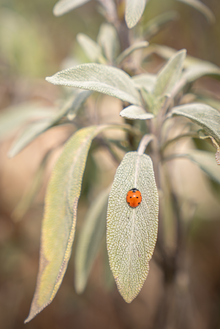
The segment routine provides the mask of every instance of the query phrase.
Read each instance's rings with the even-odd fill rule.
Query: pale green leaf
[[[100,246],[105,234],[106,227],[106,223],[107,203],[109,192],[109,188],[106,190],[101,192],[96,199],[93,200],[91,205],[88,211],[79,236],[76,247],[75,262],[75,288],[78,294],[84,291],[88,278],[90,272],[96,256],[99,250]]]
[[[86,35],[82,33],[79,33],[77,36],[77,40],[80,45],[89,59],[93,62],[101,63],[104,64],[106,63],[106,59],[103,56],[101,47],[94,41],[89,37]]]
[[[191,6],[202,13],[210,23],[214,23],[215,19],[215,17],[211,10],[203,3],[201,1],[197,0],[178,0],[176,1],[182,2],[186,4]]]
[[[199,63],[194,65],[189,66],[184,72],[183,74],[183,78],[188,82],[192,82],[203,76],[208,75],[212,75],[220,77],[220,68],[215,65],[211,63],[207,62],[204,61],[203,63]]]
[[[94,64],[84,64],[76,66],[72,68],[61,71],[50,77],[45,79],[49,82],[57,85],[61,85],[95,91],[112,96],[136,105],[141,105],[140,96],[136,89],[133,81],[128,74],[121,70],[116,68],[100,64]]]
[[[132,78],[134,81],[137,88],[140,89],[142,88],[151,93],[152,93],[155,87],[156,80],[157,78],[155,74],[145,73],[143,74],[141,74],[133,76]]]
[[[53,9],[53,12],[55,16],[60,16],[82,5],[90,1],[91,0],[61,0],[57,2]]]
[[[140,49],[148,47],[149,43],[146,41],[142,41],[135,43],[131,46],[124,50],[116,59],[117,66],[118,65],[120,65],[123,61],[126,58],[130,55],[135,51]]]
[[[157,96],[162,96],[162,95],[171,93],[173,89],[176,84],[180,79],[182,73],[183,65],[184,60],[186,55],[186,51],[184,48],[183,50],[176,52],[162,68],[158,73],[157,76],[157,80],[155,85],[154,94]]]
[[[217,164],[215,158],[215,154],[211,152],[202,151],[198,150],[191,150],[184,154],[176,155],[177,159],[179,157],[183,158],[181,157],[187,158],[198,165],[210,178],[220,184],[220,168]]]
[[[147,23],[143,28],[143,30],[142,34],[146,36],[148,40],[154,35],[158,33],[162,27],[168,23],[168,22],[176,20],[179,16],[179,15],[177,12],[173,11],[169,11],[157,16],[149,21]]]
[[[6,138],[12,134],[15,130],[21,127],[25,123],[39,119],[41,120],[50,117],[54,115],[54,108],[47,107],[43,107],[43,106],[39,104],[27,103],[23,103],[25,104],[20,104],[16,106],[10,107],[7,108],[1,111],[0,116],[0,138]]]
[[[137,295],[140,291],[146,279],[149,269],[149,262],[152,256],[156,244],[158,225],[158,194],[154,176],[153,165],[150,157],[144,154],[138,154],[138,152],[128,152],[125,156],[117,170],[109,197],[107,216],[107,247],[109,256],[110,266],[119,291],[127,303],[131,302]],[[136,188],[142,193],[142,202],[137,208],[130,208],[126,201],[127,192],[132,188]]]
[[[128,28],[132,28],[137,24],[141,17],[144,11],[146,4],[148,0],[126,0],[125,18]]]
[[[187,118],[196,123],[203,128],[206,133],[214,138],[219,145],[220,141],[220,113],[215,109],[205,104],[196,103],[192,103],[192,104],[181,105],[173,108],[172,111],[172,115],[178,115],[183,116]]]
[[[105,56],[111,64],[112,63],[113,63],[119,52],[120,48],[120,44],[116,29],[115,29],[113,25],[109,24],[102,24],[98,35],[97,40]]]
[[[144,120],[151,119],[155,116],[153,114],[149,113],[146,112],[143,107],[132,105],[127,107],[120,112],[120,116],[121,116],[128,119],[134,119]]]
[[[75,228],[77,216],[77,207],[79,198],[81,191],[81,185],[88,153],[92,140],[102,131],[109,128],[130,129],[125,125],[117,126],[103,125],[101,126],[92,126],[84,128],[76,132],[69,140],[66,144],[60,157],[56,163],[48,186],[45,203],[45,211],[42,225],[41,238],[40,261],[37,284],[29,315],[25,322],[29,322],[32,319],[48,305],[54,298],[59,288],[66,270],[70,256],[75,233]]]
[[[78,112],[84,103],[92,93],[92,91],[80,91],[76,96],[73,101],[71,106],[68,112],[68,116],[67,114],[69,120],[74,120],[77,115]]]

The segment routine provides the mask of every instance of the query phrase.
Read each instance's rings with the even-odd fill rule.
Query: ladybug
[[[126,198],[126,200],[128,204],[131,208],[135,208],[140,205],[141,201],[142,201],[142,197],[141,193],[138,189],[134,188],[132,188],[132,189],[128,191]]]

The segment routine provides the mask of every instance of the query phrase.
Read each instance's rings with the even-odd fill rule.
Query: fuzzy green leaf
[[[50,77],[45,79],[49,82],[57,85],[61,85],[95,91],[112,96],[136,105],[141,105],[140,97],[138,92],[133,81],[128,74],[121,70],[116,68],[100,64],[94,64],[84,64],[76,66],[72,68],[61,71]]]
[[[88,211],[80,233],[76,247],[75,264],[75,286],[77,293],[81,293],[84,291],[88,278],[90,272],[96,256],[100,247],[102,241],[104,237],[106,228],[106,223],[107,203],[109,192],[109,188],[100,194],[99,194],[97,198],[93,200],[93,201]]]
[[[212,23],[215,21],[215,17],[211,10],[203,3],[198,0],[178,0],[176,1],[182,2],[193,7],[194,8],[204,15],[209,22]]]
[[[179,51],[173,55],[162,69],[158,72],[157,79],[155,86],[154,93],[157,97],[159,97],[163,95],[171,93],[173,89],[176,84],[180,79],[182,73],[183,65],[184,60],[186,55],[186,51],[184,48],[183,50]]]
[[[126,0],[125,18],[128,28],[132,28],[137,24],[141,17],[144,11],[146,4],[148,0]]]
[[[55,16],[60,16],[82,5],[90,1],[91,0],[61,0],[57,2],[53,9],[53,12]]]
[[[156,80],[157,78],[155,74],[145,73],[143,74],[141,74],[133,76],[132,79],[133,79],[135,83],[137,88],[139,89],[143,88],[147,91],[151,93],[152,93],[155,87]]]
[[[169,11],[157,16],[149,21],[147,23],[143,28],[143,34],[148,40],[154,35],[158,33],[162,27],[171,21],[177,20],[179,16],[177,12],[173,11]]]
[[[183,116],[187,118],[196,123],[203,128],[206,133],[214,138],[219,145],[220,143],[220,113],[215,109],[205,104],[196,103],[192,103],[192,104],[181,105],[173,108],[172,111],[172,115],[178,115]]]
[[[128,119],[134,119],[144,120],[151,119],[155,116],[153,114],[149,113],[146,112],[143,107],[132,105],[127,107],[120,112],[120,116],[121,116]]]
[[[82,33],[79,33],[77,36],[77,40],[80,45],[84,51],[86,55],[90,60],[91,62],[95,62],[105,64],[106,62],[105,58],[103,56],[101,47],[96,42],[86,35]]]
[[[205,62],[196,64],[190,66],[184,71],[183,76],[187,82],[192,82],[206,75],[212,75],[220,77],[220,71],[219,67],[211,63],[203,61]]]
[[[118,289],[125,301],[129,303],[137,296],[145,281],[149,270],[149,262],[152,256],[156,244],[158,225],[158,194],[154,176],[153,166],[150,157],[144,154],[140,154],[137,152],[128,152],[125,156],[116,172],[109,198],[107,217],[107,246],[110,264]],[[127,192],[132,188],[138,188],[142,195],[142,202],[138,207],[132,208],[127,204],[126,199]]]
[[[119,52],[120,48],[120,44],[116,29],[110,24],[102,24],[98,35],[97,40],[106,58],[107,58],[110,63],[113,63]]]

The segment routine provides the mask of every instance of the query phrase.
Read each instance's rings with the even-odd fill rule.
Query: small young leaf
[[[145,73],[146,74],[141,74],[133,76],[132,79],[133,79],[135,83],[137,88],[140,89],[142,88],[151,93],[152,93],[155,87],[156,79],[157,79],[156,75],[148,73],[147,74]]]
[[[192,103],[192,104],[181,105],[173,108],[172,111],[172,115],[180,115],[190,119],[192,121],[196,123],[203,128],[206,133],[214,138],[219,145],[220,141],[220,113],[215,109],[205,104],[196,103]]]
[[[92,126],[84,128],[76,132],[69,140],[66,144],[62,153],[55,166],[48,186],[45,203],[45,212],[42,225],[41,240],[40,261],[37,284],[29,315],[25,322],[29,322],[32,319],[48,305],[52,302],[60,286],[67,267],[70,256],[75,233],[75,228],[77,216],[77,207],[79,198],[81,191],[81,185],[88,153],[92,140],[102,131],[109,128],[130,129],[125,125],[118,126],[108,125]]]
[[[117,66],[118,65],[120,65],[126,57],[127,57],[136,50],[140,50],[139,49],[148,47],[149,43],[146,41],[142,41],[135,43],[131,46],[124,50],[116,59]]]
[[[180,2],[186,3],[186,4],[191,6],[202,13],[210,23],[213,23],[215,21],[215,17],[210,9],[203,3],[198,0],[176,0]]]
[[[113,63],[115,59],[119,52],[120,48],[120,44],[116,29],[110,24],[102,24],[98,35],[97,40],[105,56],[111,64],[112,63]]]
[[[133,81],[128,74],[121,70],[116,68],[100,64],[94,64],[84,64],[76,66],[72,68],[61,71],[50,77],[47,77],[46,80],[51,83],[58,85],[62,85],[72,87],[95,91],[112,96],[136,105],[141,105],[140,97],[138,92]]]
[[[106,63],[106,59],[104,58],[102,54],[102,50],[100,46],[88,36],[82,33],[79,33],[77,36],[77,40],[80,45],[89,59],[93,62],[101,63],[104,64]]]
[[[54,7],[53,12],[55,16],[60,16],[82,5],[92,0],[59,0]]]
[[[184,49],[180,51],[179,51],[173,55],[162,69],[158,72],[157,79],[155,86],[154,93],[157,97],[167,94],[171,93],[175,85],[179,80],[181,76],[183,67],[183,63],[186,55],[186,50]]]
[[[125,156],[116,172],[109,198],[107,217],[107,247],[109,256],[110,266],[119,291],[126,302],[130,303],[138,294],[142,287],[149,271],[149,262],[152,256],[156,242],[158,226],[158,194],[154,176],[153,166],[150,157],[144,154],[138,154],[138,152],[128,152]],[[142,201],[140,205],[135,208],[131,208],[126,201],[127,192],[132,188],[136,188],[142,193]]]
[[[137,24],[141,17],[144,11],[146,4],[148,0],[126,0],[125,18],[128,28],[132,28]]]
[[[87,91],[88,90],[84,91],[80,91],[76,96],[68,112],[68,116],[67,114],[68,119],[72,121],[76,116],[78,112],[84,103],[93,92],[91,91]]]
[[[143,107],[132,105],[127,107],[120,112],[120,116],[121,116],[128,119],[134,119],[144,120],[151,119],[155,116],[153,114],[149,113],[146,112]]]
[[[96,199],[94,199],[88,211],[82,228],[80,233],[76,247],[75,264],[75,288],[78,294],[84,291],[88,278],[90,272],[101,243],[103,239],[105,234],[106,224],[107,202],[109,193],[109,188],[106,190],[101,192]]]

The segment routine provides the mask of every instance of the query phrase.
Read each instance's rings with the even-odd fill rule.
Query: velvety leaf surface
[[[109,61],[111,63],[113,63],[119,52],[120,48],[120,44],[118,36],[115,28],[110,24],[102,24],[98,35],[97,40],[105,56]]]
[[[196,103],[192,103],[192,104],[181,105],[173,108],[172,110],[172,114],[175,115],[180,115],[190,119],[192,121],[196,123],[202,127],[204,129],[208,136],[210,135],[211,136],[215,139],[218,144],[220,143],[220,113],[215,109],[205,104]]]
[[[109,187],[107,190],[103,191],[93,200],[91,205],[89,208],[78,238],[78,241],[76,246],[75,263],[75,288],[78,293],[82,293],[84,291],[88,278],[91,269],[105,234],[106,226],[106,222],[107,204],[109,192]]]
[[[133,104],[140,105],[141,103],[139,94],[135,87],[134,83],[130,76],[121,70],[116,68],[100,64],[94,64],[85,64],[79,65],[69,69],[61,71],[50,77],[46,78],[47,81],[57,85],[61,85],[95,91],[109,95],[115,97]]]
[[[107,247],[109,256],[110,266],[119,291],[126,302],[130,303],[137,295],[141,289],[146,279],[149,269],[149,262],[152,256],[156,242],[158,226],[158,194],[154,176],[153,166],[150,157],[144,154],[138,154],[138,152],[128,152],[125,156],[118,168],[116,172],[109,198],[107,217]],[[132,208],[127,204],[126,199],[127,192],[132,188],[136,188],[142,193],[142,202],[138,207]]]
[[[144,120],[151,119],[155,116],[153,114],[149,113],[148,113],[141,107],[133,105],[131,105],[124,109],[120,112],[120,116],[121,116],[128,119],[134,119]]]
[[[95,62],[105,64],[106,62],[106,61],[102,54],[102,50],[100,46],[96,42],[86,35],[82,33],[79,33],[77,36],[77,40],[80,45],[91,62]]]
[[[42,227],[41,240],[40,263],[36,289],[32,303],[30,313],[25,322],[29,321],[52,301],[56,294],[63,279],[71,253],[73,240],[74,238],[77,213],[77,207],[81,189],[81,184],[88,152],[93,138],[107,126],[91,126],[77,131],[69,140],[65,146],[63,151],[55,166],[47,189],[45,211]]]
[[[154,94],[158,97],[162,95],[171,93],[175,85],[179,80],[181,76],[183,67],[183,63],[186,55],[186,50],[184,49],[180,51],[179,51],[173,55],[162,69],[158,72],[157,76],[157,80],[155,85]]]
[[[141,74],[133,76],[132,78],[134,81],[138,89],[139,87],[139,89],[143,88],[149,92],[152,93],[154,89],[156,81],[157,78],[155,74],[145,73],[143,74]]]
[[[128,28],[132,28],[133,27],[137,24],[141,17],[144,11],[146,4],[146,2],[149,0],[126,0],[125,18]]]
[[[64,14],[86,3],[90,1],[91,0],[59,0],[54,7],[53,12],[55,16],[59,16]]]

